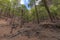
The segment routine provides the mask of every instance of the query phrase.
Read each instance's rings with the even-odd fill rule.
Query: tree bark
[[[53,22],[53,18],[49,9],[47,4],[47,0],[42,0],[42,2],[43,2],[46,9],[48,13],[49,17],[51,21],[52,22]]]
[[[23,8],[21,11],[21,22],[20,27],[21,29],[23,24],[24,25],[23,15],[24,13]]]
[[[39,24],[39,17],[37,7],[34,1],[35,6],[35,10],[37,19],[37,23]]]

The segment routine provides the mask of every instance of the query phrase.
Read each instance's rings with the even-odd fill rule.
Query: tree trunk
[[[52,22],[53,22],[53,18],[49,9],[47,4],[47,0],[42,0],[42,2],[43,2],[46,9],[48,13],[49,17],[51,21]]]
[[[23,23],[24,25],[23,14],[24,12],[22,8],[21,13],[21,21],[20,28],[22,28]]]
[[[37,19],[37,23],[39,24],[39,17],[37,7],[34,1],[35,6],[35,10]]]

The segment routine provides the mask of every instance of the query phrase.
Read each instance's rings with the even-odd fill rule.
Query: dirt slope
[[[10,34],[10,31],[11,31],[11,27],[9,26],[9,21],[7,21],[3,19],[0,19],[0,40],[60,40],[60,29],[57,28],[48,27],[47,28],[43,26],[38,26],[37,24],[33,24],[33,23],[27,23],[25,25],[23,25],[23,28],[21,28],[19,29],[18,27],[17,29],[14,29],[13,33],[12,34]],[[10,37],[10,36],[13,36],[13,37]],[[19,32],[18,31],[19,30]],[[9,35],[11,35],[9,36]],[[18,34],[19,34],[19,35]],[[8,35],[8,36],[7,36]],[[15,35],[15,36],[14,36]]]

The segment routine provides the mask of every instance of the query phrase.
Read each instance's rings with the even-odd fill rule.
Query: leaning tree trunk
[[[53,22],[53,18],[49,9],[47,4],[47,0],[42,0],[42,2],[43,2],[46,9],[48,13],[49,17],[51,21],[52,22]]]

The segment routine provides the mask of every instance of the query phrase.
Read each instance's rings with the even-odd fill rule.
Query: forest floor
[[[12,33],[10,33],[11,29],[11,25],[9,25],[9,20],[6,21],[5,19],[0,19],[0,40],[60,40],[60,29],[52,26],[53,27],[49,26],[51,27],[43,25],[38,24],[40,25],[36,24],[30,23],[25,23],[22,28],[16,27],[18,28],[14,29]]]

